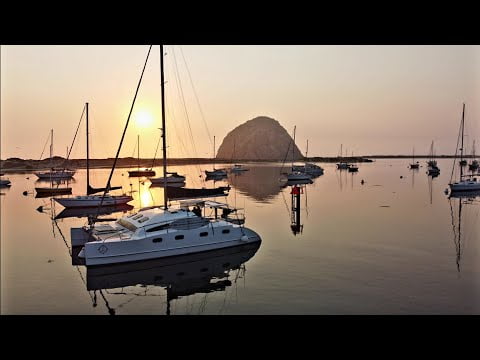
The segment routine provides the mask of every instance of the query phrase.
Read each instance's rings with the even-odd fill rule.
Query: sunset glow
[[[140,127],[149,127],[153,122],[153,117],[151,113],[145,110],[143,110],[136,114],[135,119],[136,124]]]

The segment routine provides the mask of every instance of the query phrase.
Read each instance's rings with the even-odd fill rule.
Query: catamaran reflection
[[[86,280],[87,291],[93,291],[95,300],[97,290],[104,300],[110,314],[115,314],[116,310],[111,307],[105,295],[138,295],[131,292],[141,286],[143,295],[158,296],[158,289],[163,287],[166,291],[166,314],[171,315],[171,301],[197,294],[206,294],[219,291],[226,291],[226,288],[232,286],[237,280],[245,275],[245,263],[254,256],[260,246],[260,242],[256,242],[237,247],[223,249],[206,252],[167,258],[130,263],[93,267],[87,267]]]

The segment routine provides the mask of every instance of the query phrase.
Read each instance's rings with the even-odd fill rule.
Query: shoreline
[[[36,160],[29,159],[11,158],[4,160],[0,160],[0,172],[31,172],[48,170],[52,167],[82,169],[86,169],[86,159],[72,159],[65,162],[65,159],[61,157],[53,157],[52,159]],[[167,164],[169,166],[210,164],[214,163],[219,164],[232,164],[237,163],[248,164],[273,162],[283,163],[284,159],[271,159],[255,160],[235,159],[237,160],[227,159],[195,158],[178,158],[176,159],[168,159]],[[373,162],[373,159],[412,159],[412,155],[367,155],[369,156],[347,157],[310,157],[296,160],[296,162],[304,162],[302,161],[315,162],[334,163],[342,161],[359,163],[364,162]],[[155,162],[151,159],[135,159],[130,157],[128,158],[118,158],[116,168],[146,168],[162,166],[162,159],[156,159]],[[114,161],[113,157],[106,159],[90,159],[90,168],[95,169],[110,169]],[[438,155],[434,158],[441,159],[447,159],[460,158],[460,156],[450,155]],[[417,155],[414,159],[429,159],[430,155]],[[465,155],[465,159],[473,159],[473,155]],[[288,158],[285,162],[291,162]]]

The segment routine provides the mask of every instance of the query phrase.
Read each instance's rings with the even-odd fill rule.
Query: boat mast
[[[214,134],[213,149],[213,171],[215,171],[215,136]]]
[[[295,138],[296,126],[294,126],[293,136],[293,140],[292,155],[292,168],[293,170],[294,160],[294,156],[295,142]]]
[[[139,133],[137,136],[138,147],[137,150],[137,154],[138,168],[138,172],[140,169],[140,164],[139,149],[140,148],[139,143]]]
[[[464,117],[465,107],[465,103],[463,103],[462,118],[461,129],[462,127],[461,145],[460,152],[461,150],[460,157],[461,155],[460,165],[463,160],[463,155],[464,137]],[[462,180],[463,174],[463,166],[460,166],[460,181]]]
[[[164,87],[164,73],[163,50],[163,45],[160,45],[160,55],[161,77],[161,96],[162,124],[162,128],[163,162],[164,186],[164,207],[167,211],[167,165],[166,142],[166,137],[165,114],[165,110]]]
[[[87,196],[90,187],[89,176],[89,136],[88,132],[89,126],[89,110],[88,112],[89,107],[89,103],[87,101],[86,106],[86,151],[87,155],[86,159],[87,179]]]

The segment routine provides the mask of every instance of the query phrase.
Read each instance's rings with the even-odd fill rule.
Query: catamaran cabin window
[[[229,229],[226,229],[222,230],[223,235],[224,234],[226,234],[230,233],[230,230]]]
[[[145,217],[137,221],[140,223],[142,223],[150,219],[147,217]]]
[[[184,239],[184,235],[177,235],[176,237],[175,235],[175,240],[179,240]]]
[[[140,214],[138,215],[134,217],[133,216],[133,220],[136,220],[144,216],[142,215],[144,214]]]
[[[147,229],[146,232],[154,232],[158,231],[163,230],[169,227],[169,224],[164,224],[159,226],[158,226]]]
[[[152,242],[157,243],[158,242],[162,242],[163,239],[161,238],[156,238],[152,239]]]
[[[208,232],[201,232],[200,235],[200,237],[203,237],[208,236]]]

